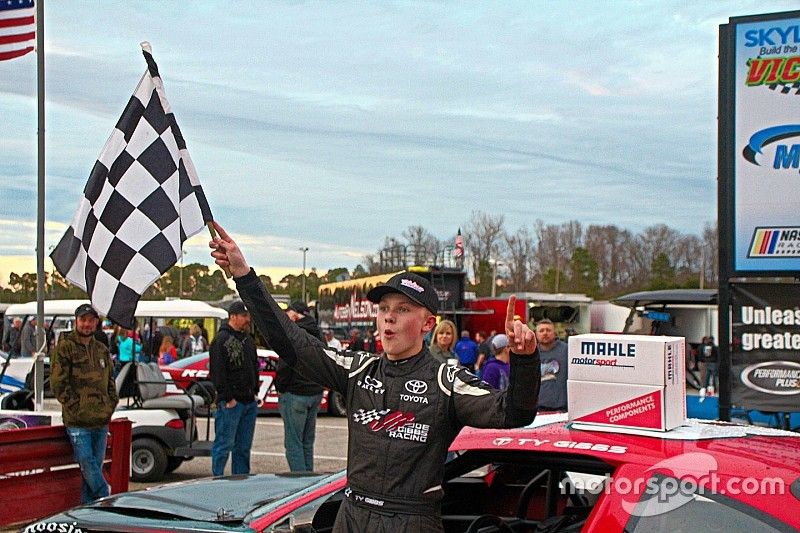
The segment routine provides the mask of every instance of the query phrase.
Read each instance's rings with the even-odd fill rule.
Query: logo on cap
[[[420,293],[424,293],[424,288],[412,280],[408,279],[403,279],[400,281],[400,285],[403,286],[410,288]]]

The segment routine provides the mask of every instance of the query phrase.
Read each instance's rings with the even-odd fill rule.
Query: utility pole
[[[497,277],[497,270],[498,264],[503,264],[499,260],[495,259],[489,259],[493,266],[492,271],[492,279],[491,296],[493,299],[496,295]]]
[[[181,250],[181,256],[179,268],[179,299],[182,299],[184,294],[183,287],[183,277],[184,257],[186,254],[186,250]]]
[[[556,263],[555,282],[554,293],[559,293],[560,269],[560,253],[556,258]]]
[[[306,255],[309,250],[309,247],[300,247],[299,250],[303,253],[302,270],[302,299],[304,303],[307,303],[306,286],[306,276],[305,272],[306,264]]]
[[[700,274],[699,287],[700,289],[704,289],[705,267],[705,248],[701,248]]]

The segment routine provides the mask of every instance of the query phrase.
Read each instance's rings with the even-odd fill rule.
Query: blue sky
[[[450,238],[475,210],[505,215],[508,230],[536,221],[614,224],[636,231],[659,222],[687,233],[700,233],[705,223],[716,219],[717,26],[733,16],[794,9],[794,2],[458,2],[190,2],[75,0],[46,3],[47,185],[47,247],[55,245],[71,219],[91,167],[146,67],[138,43],[150,40],[171,103],[217,220],[240,238],[250,263],[272,274],[300,271],[302,246],[308,246],[308,268],[353,267],[391,236],[399,236],[409,225],[422,225],[441,238]],[[31,55],[0,63],[0,283],[7,282],[9,269],[35,271],[36,159],[36,61]],[[209,262],[204,237],[189,242],[187,261]]]

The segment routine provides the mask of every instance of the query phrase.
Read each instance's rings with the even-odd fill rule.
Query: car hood
[[[128,514],[144,518],[181,518],[195,521],[229,523],[241,522],[248,514],[258,508],[303,490],[325,478],[328,474],[288,474],[264,474],[207,478],[159,486],[140,491],[123,493],[108,497],[81,508],[85,511],[106,511],[115,514]]]

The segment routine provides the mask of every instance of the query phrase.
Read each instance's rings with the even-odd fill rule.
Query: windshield
[[[240,522],[251,512],[273,509],[270,504],[299,493],[328,477],[324,474],[262,474],[258,475],[208,478],[192,483],[166,485],[145,490],[125,493],[104,500],[91,506],[96,510],[105,510],[117,513],[157,519],[169,516],[207,522]]]

